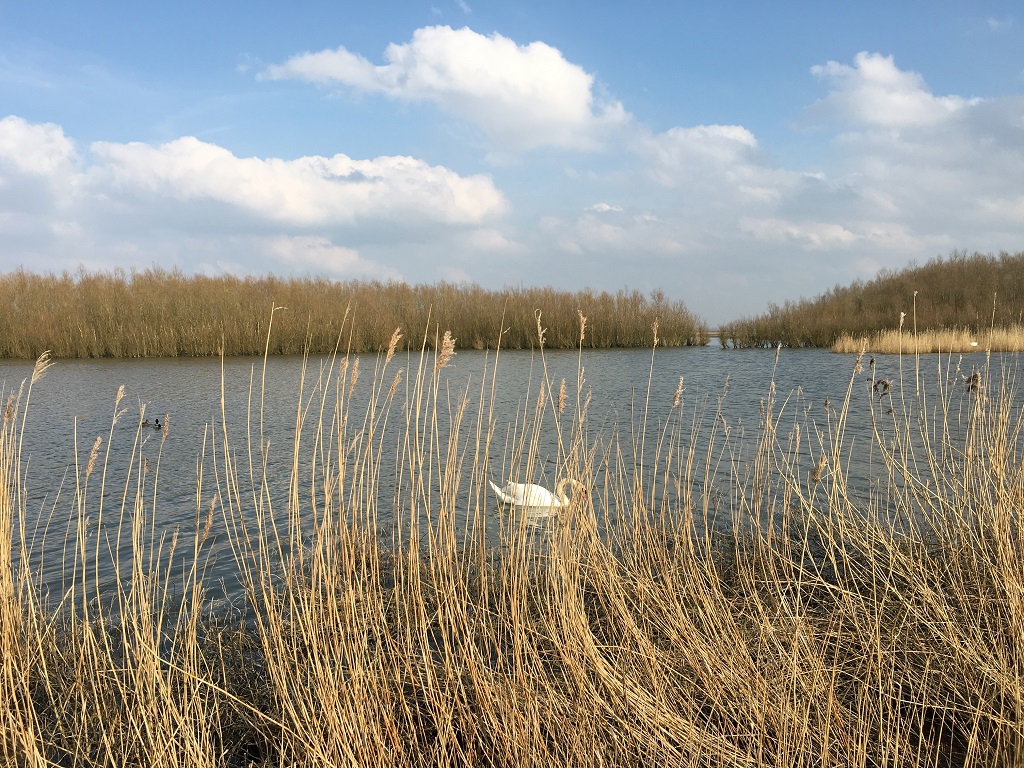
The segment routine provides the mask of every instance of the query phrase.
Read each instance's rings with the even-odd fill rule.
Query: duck
[[[554,493],[540,485],[532,484],[509,482],[504,486],[500,487],[492,481],[489,482],[497,497],[502,503],[520,507],[541,508],[556,508],[567,507],[570,503],[565,491],[566,485],[572,485],[574,489],[578,489],[581,497],[586,497],[586,490],[582,483],[572,478],[563,478],[556,484]]]
[[[150,422],[148,419],[144,419],[141,423],[140,427],[146,427],[150,426]]]
[[[158,418],[154,421],[156,422],[153,425],[153,429],[156,430],[160,430],[163,428]]]

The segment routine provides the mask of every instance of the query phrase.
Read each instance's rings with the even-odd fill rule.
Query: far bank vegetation
[[[922,266],[913,265],[899,272],[882,270],[874,280],[836,287],[814,299],[770,305],[767,313],[734,321],[720,327],[722,343],[731,347],[808,346],[833,348],[838,351],[908,352],[994,350],[1018,351],[1024,348],[1024,252],[994,255],[957,251],[944,258],[940,256]]]
[[[371,352],[386,348],[395,329],[402,328],[406,339],[433,339],[432,328],[449,329],[459,348],[493,349],[500,341],[501,348],[530,348],[536,344],[536,311],[542,312],[548,349],[579,346],[578,311],[588,318],[587,348],[638,347],[650,345],[654,321],[658,322],[659,343],[668,347],[708,343],[708,326],[684,307],[657,291],[648,296],[636,290],[567,292],[546,288],[509,288],[493,292],[471,284],[411,285],[393,282],[338,282],[323,278],[203,276],[156,268],[138,272],[35,274],[21,270],[0,276],[0,358],[36,358],[47,349],[58,358],[199,356],[264,354],[272,306],[287,308],[274,313],[270,354],[328,354],[341,342],[342,351]],[[356,329],[341,336],[346,309],[358,314],[360,321]]]

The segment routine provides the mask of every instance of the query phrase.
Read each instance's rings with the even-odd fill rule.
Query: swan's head
[[[587,495],[587,486],[575,478],[571,478],[567,477],[562,479],[556,487],[556,495],[563,505],[567,505],[569,500],[565,492],[567,486],[571,488],[573,498],[586,499]]]

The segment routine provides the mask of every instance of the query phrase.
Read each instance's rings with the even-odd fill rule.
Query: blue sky
[[[574,290],[660,289],[715,324],[781,303],[957,250],[1024,251],[1024,16],[1016,2],[698,2],[655,3],[461,2],[357,2],[0,3],[0,268],[45,271],[162,267],[207,273],[325,275],[339,279],[474,282],[488,288],[541,285]]]

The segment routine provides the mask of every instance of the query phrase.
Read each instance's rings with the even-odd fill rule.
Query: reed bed
[[[921,331],[915,334],[909,334],[899,329],[891,329],[858,338],[848,334],[842,335],[831,347],[832,351],[842,353],[854,353],[865,351],[881,354],[922,353],[966,353],[983,351],[1018,352],[1024,351],[1024,326],[1015,324],[1006,328],[993,328],[980,332],[975,332],[968,329],[953,329]]]
[[[822,430],[812,430],[770,386],[756,434],[742,441],[730,430],[726,397],[709,406],[687,401],[680,386],[668,422],[655,426],[641,405],[626,435],[590,435],[583,377],[566,391],[545,376],[508,434],[487,403],[488,371],[476,391],[450,397],[439,381],[454,349],[441,341],[398,377],[398,333],[371,375],[356,376],[344,355],[309,376],[296,398],[289,484],[279,489],[265,481],[274,436],[262,434],[258,405],[248,425],[217,425],[200,455],[194,530],[160,536],[159,448],[133,452],[121,507],[103,509],[101,486],[116,474],[98,444],[71,474],[71,514],[81,519],[111,518],[124,546],[115,587],[101,594],[89,576],[116,552],[77,532],[67,547],[68,585],[54,593],[39,581],[32,549],[37,513],[26,508],[21,447],[34,387],[45,386],[45,356],[20,390],[10,393],[0,438],[0,556],[13,567],[0,570],[0,760],[4,765],[715,766],[1011,766],[1024,758],[1024,569],[1019,553],[1019,518],[1024,499],[1020,415],[1004,377],[985,371],[975,390],[952,385],[925,394],[921,379],[887,384],[884,399],[858,357],[846,396]],[[558,476],[577,478],[592,490],[555,514],[540,518],[494,508],[488,478],[542,479],[540,436],[555,436]],[[212,605],[203,560],[216,538],[230,546],[246,599],[229,609]],[[881,481],[866,498],[851,492],[843,462],[860,449],[882,456]],[[845,423],[855,408],[870,411],[875,440],[848,440]],[[377,510],[382,494],[395,504],[394,526],[384,526]],[[350,409],[357,386],[370,391],[365,413]],[[384,451],[397,451],[397,471],[382,472]],[[735,468],[722,486],[714,470]]]
[[[471,284],[408,285],[403,283],[337,282],[324,278],[212,277],[157,269],[143,271],[37,275],[22,270],[0,276],[0,358],[36,359],[44,350],[57,358],[148,357],[284,354],[329,354],[334,351],[348,311],[362,318],[344,343],[352,353],[386,349],[393,329],[400,326],[414,345],[432,327],[448,328],[460,347],[481,349],[501,338],[502,348],[531,349],[536,343],[534,311],[541,310],[547,319],[549,348],[573,348],[578,344],[576,325],[579,310],[590,318],[587,347],[642,347],[647,344],[652,323],[658,319],[665,346],[702,345],[708,343],[708,326],[682,304],[657,291],[648,296],[634,290],[565,292],[546,288],[509,288],[492,292]],[[275,333],[267,350],[265,343],[271,305],[278,308],[274,318]]]
[[[954,251],[946,258],[938,257],[922,265],[912,264],[901,271],[883,270],[872,280],[836,287],[814,298],[769,305],[768,311],[762,315],[742,318],[722,325],[719,330],[724,346],[742,348],[786,346],[830,347],[846,334],[856,339],[883,334],[903,315],[915,314],[919,329],[961,329],[982,336],[991,328],[1008,329],[1011,337],[1024,321],[1024,251],[1013,254],[1003,252],[997,255]]]

